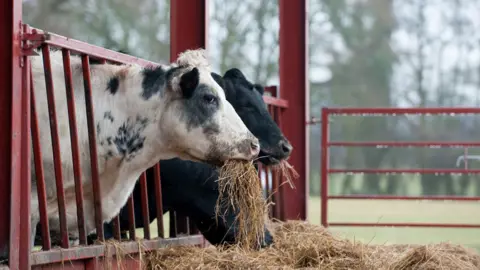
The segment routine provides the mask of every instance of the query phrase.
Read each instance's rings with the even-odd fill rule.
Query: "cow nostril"
[[[251,144],[251,149],[255,151],[258,150],[259,150],[260,146],[258,142],[259,141],[252,141]]]
[[[287,141],[282,141],[281,144],[282,150],[286,155],[287,153],[287,155],[291,153],[292,149],[292,148],[291,144]]]
[[[252,147],[252,150],[256,150],[261,147],[260,146],[258,143],[259,142],[251,142],[250,147]]]

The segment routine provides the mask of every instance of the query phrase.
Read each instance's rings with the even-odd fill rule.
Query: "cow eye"
[[[209,104],[215,104],[217,101],[217,97],[213,95],[207,94],[208,95],[204,95],[203,98],[204,101]]]

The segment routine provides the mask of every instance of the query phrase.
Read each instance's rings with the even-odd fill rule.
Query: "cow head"
[[[216,80],[225,90],[227,98],[249,130],[260,140],[260,148],[259,161],[266,165],[274,165],[289,157],[292,150],[292,146],[282,133],[280,129],[269,113],[267,107],[262,98],[264,86],[254,84],[247,80],[240,70],[234,68],[229,70],[221,77],[217,75],[213,75]]]
[[[176,62],[178,66],[168,71],[166,75],[167,81],[165,96],[168,100],[161,116],[160,126],[162,133],[168,144],[168,148],[177,156],[184,160],[200,161],[218,165],[229,159],[253,160],[258,154],[260,147],[258,140],[247,128],[226,98],[224,90],[212,77],[209,66],[201,50],[183,52]],[[146,73],[145,81],[149,84],[155,84],[155,70]],[[153,78],[148,79],[149,74]]]

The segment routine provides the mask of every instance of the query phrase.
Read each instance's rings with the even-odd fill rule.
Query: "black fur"
[[[154,94],[159,94],[162,89],[164,89],[166,80],[166,72],[161,66],[153,68],[147,68],[143,70],[143,75],[144,77],[142,82],[142,86],[143,90],[142,93],[142,97],[146,100],[150,99]]]
[[[114,76],[108,81],[107,86],[107,91],[111,93],[113,95],[118,91],[119,85],[120,84],[119,79],[117,76]]]
[[[143,149],[145,138],[143,132],[148,122],[147,118],[137,116],[136,121],[129,119],[118,128],[117,134],[113,140],[119,154],[128,161],[132,160],[136,155],[140,151]]]

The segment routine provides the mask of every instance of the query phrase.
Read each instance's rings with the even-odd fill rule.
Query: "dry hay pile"
[[[426,269],[456,269],[467,270],[480,269],[480,255],[461,246],[446,243],[427,245],[368,245],[335,237],[323,227],[299,221],[291,221],[284,223],[280,223],[272,230],[275,241],[273,246],[259,251],[247,250],[239,246],[227,248],[217,248],[213,247],[203,248],[188,246],[166,248],[146,255],[145,262],[148,269],[304,269]]]
[[[433,245],[420,246],[394,245],[368,245],[358,242],[354,242],[336,237],[322,227],[299,221],[272,224],[271,229],[275,243],[270,247],[260,250],[253,249],[263,237],[264,226],[268,223],[267,207],[262,195],[262,190],[258,174],[251,162],[232,161],[227,163],[220,169],[219,186],[220,197],[217,202],[216,215],[221,217],[220,206],[231,206],[238,214],[237,220],[239,228],[237,232],[238,245],[227,247],[213,247],[203,248],[190,246],[172,247],[152,252],[144,256],[143,264],[149,269],[282,269],[441,269],[480,269],[480,255],[459,246],[445,243]],[[279,167],[289,181],[292,172],[296,176],[294,170],[285,162]]]

